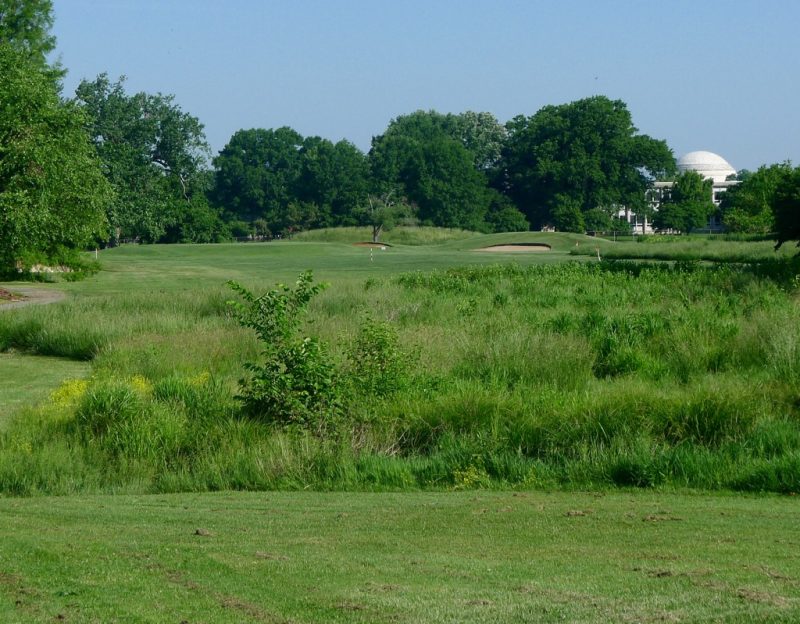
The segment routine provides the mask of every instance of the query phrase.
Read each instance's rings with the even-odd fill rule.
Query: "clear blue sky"
[[[497,0],[54,0],[57,54],[68,71],[64,94],[72,94],[79,81],[106,71],[113,79],[126,74],[128,91],[173,93],[179,106],[202,121],[215,154],[238,128],[291,126],[304,135],[316,134],[334,140],[345,138],[367,151],[372,136],[383,132],[391,118],[422,108],[443,112],[490,111],[503,123],[518,114],[531,115],[543,106],[600,94],[626,102],[639,131],[667,141],[677,155],[700,148],[719,153],[738,169],[791,159],[798,166],[800,159],[800,0],[674,0],[670,2],[597,0],[525,1]]]

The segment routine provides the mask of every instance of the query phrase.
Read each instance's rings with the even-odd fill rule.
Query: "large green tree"
[[[384,134],[374,138],[369,156],[374,181],[383,193],[391,188],[418,206],[418,216],[422,221],[436,226],[472,229],[487,229],[486,217],[492,201],[485,174],[481,170],[487,161],[488,148],[471,152],[466,143],[469,135],[467,122],[460,123],[455,116],[442,115],[433,111],[418,111],[391,121]],[[475,144],[483,145],[476,137]]]
[[[113,83],[105,73],[91,81],[82,81],[76,91],[76,100],[90,118],[87,127],[104,167],[105,174],[115,189],[118,198],[107,215],[116,235],[121,238],[136,238],[146,243],[172,239],[166,233],[179,230],[183,217],[214,223],[213,227],[201,237],[215,239],[214,231],[220,229],[220,223],[204,199],[209,183],[204,169],[209,151],[202,125],[197,118],[181,110],[171,95],[139,93],[128,95],[124,87],[124,77]],[[192,236],[180,236],[181,240],[193,240]]]
[[[285,233],[317,227],[356,224],[369,191],[369,168],[365,155],[347,140],[335,143],[317,136],[304,138],[289,126],[275,129],[254,129],[237,131],[215,159],[215,199],[230,218],[252,224],[259,229],[276,233]]]
[[[102,174],[99,161],[85,131],[85,117],[77,106],[60,100],[55,84],[36,59],[5,44],[0,44],[0,268],[8,270],[25,257],[40,260],[59,254],[64,247],[81,247],[91,243],[106,232],[106,207],[112,199],[112,190]]]
[[[469,153],[474,166],[478,171],[487,171],[496,165],[500,158],[503,145],[507,135],[506,129],[491,113],[468,111],[458,114],[444,114],[433,110],[427,111],[419,110],[412,113],[400,116],[390,122],[386,132],[379,139],[395,136],[401,136],[424,142],[426,140],[436,136],[443,135],[461,144]]]
[[[357,211],[364,202],[369,190],[369,166],[366,156],[349,141],[341,141],[335,144],[329,140],[314,136],[305,139],[300,150],[300,169],[294,184],[294,194],[300,201],[316,205],[323,226],[355,225],[357,221]]]
[[[413,209],[400,198],[394,197],[394,191],[389,191],[381,195],[368,194],[365,201],[361,204],[356,212],[357,224],[370,226],[372,232],[372,242],[377,243],[382,233],[390,231],[398,224],[412,217]]]
[[[290,203],[297,200],[294,193],[301,168],[300,151],[303,145],[303,137],[288,126],[275,129],[253,129],[237,131],[214,160],[215,172],[215,198],[230,216],[248,222],[264,219],[273,226],[281,221]]]
[[[772,208],[777,188],[785,176],[791,173],[792,169],[789,163],[784,163],[761,167],[755,172],[748,172],[740,183],[728,189],[722,196],[720,206],[723,222],[728,230],[733,232],[766,233],[773,231],[774,227],[774,217]]]
[[[777,239],[776,248],[789,241],[795,240],[800,247],[800,166],[785,174],[777,186],[773,199],[773,206]]]
[[[8,45],[25,57],[41,70],[47,67],[47,55],[54,50],[56,41],[54,36],[49,32],[53,25],[52,0],[0,0],[0,44]],[[54,70],[47,68],[47,73],[52,76]],[[55,74],[60,73],[55,69]]]
[[[478,170],[487,171],[494,167],[499,161],[504,143],[507,136],[507,129],[491,113],[483,112],[467,111],[459,114],[447,114],[442,116],[441,127],[448,136],[459,141],[472,155],[474,165]],[[433,112],[429,114],[437,114]]]
[[[704,227],[716,209],[712,199],[712,180],[703,178],[700,174],[694,171],[686,171],[676,177],[668,197],[660,206],[654,217],[654,225],[659,228],[676,230],[687,234],[693,229]]]
[[[556,218],[567,218],[573,227],[581,223],[573,214],[577,206],[582,214],[598,207],[626,206],[635,212],[646,211],[645,192],[653,179],[672,173],[675,168],[674,156],[665,142],[638,133],[625,103],[601,95],[558,106],[546,106],[530,117],[518,116],[507,124],[509,134],[503,153],[497,186],[512,197],[519,209],[526,214],[534,227],[553,225]]]

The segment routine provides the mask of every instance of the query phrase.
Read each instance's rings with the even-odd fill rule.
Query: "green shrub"
[[[285,425],[293,424],[321,431],[329,427],[339,412],[339,399],[335,369],[325,347],[317,338],[299,336],[299,326],[306,312],[309,301],[323,289],[324,285],[312,285],[312,273],[308,270],[300,275],[293,289],[282,284],[258,297],[234,281],[229,285],[245,302],[230,302],[240,324],[255,331],[262,348],[260,362],[245,365],[251,376],[240,383],[240,398],[247,414],[270,423]]]
[[[368,317],[362,321],[357,335],[348,353],[349,366],[347,372],[347,380],[354,394],[364,397],[387,397],[407,388],[410,382],[410,377],[412,360],[411,356],[400,348],[398,334],[394,327],[386,322],[380,322]]]

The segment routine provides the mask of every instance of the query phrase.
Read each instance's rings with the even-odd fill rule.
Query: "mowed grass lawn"
[[[156,295],[163,291],[190,290],[221,287],[230,279],[270,289],[277,280],[293,282],[302,271],[312,269],[316,279],[340,284],[355,278],[359,280],[418,270],[424,271],[474,264],[493,264],[511,261],[525,265],[579,260],[569,255],[576,242],[593,245],[593,238],[582,235],[531,233],[479,235],[430,245],[407,245],[395,244],[383,250],[356,246],[350,242],[291,241],[202,245],[131,245],[101,251],[98,258],[104,269],[91,279],[82,282],[61,284],[64,290],[80,295],[150,292]],[[553,248],[550,252],[522,253],[482,253],[475,250],[488,246],[521,241],[548,244]],[[366,240],[366,232],[352,237],[357,240]]]
[[[32,356],[0,353],[0,430],[2,430],[13,413],[21,407],[32,404],[46,397],[48,393],[57,387],[63,379],[85,377],[89,372],[90,364],[59,358]]]
[[[633,492],[593,493],[495,492],[468,491],[444,493],[219,493],[199,495],[119,496],[16,499],[0,499],[0,621],[7,622],[454,622],[793,622],[800,621],[800,557],[797,550],[800,509],[795,498]]]

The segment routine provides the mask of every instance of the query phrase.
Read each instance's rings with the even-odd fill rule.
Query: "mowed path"
[[[63,300],[66,296],[64,292],[27,286],[15,286],[8,289],[16,295],[22,296],[23,300],[5,302],[0,299],[0,311],[4,311],[32,305],[38,305],[54,303]]]

